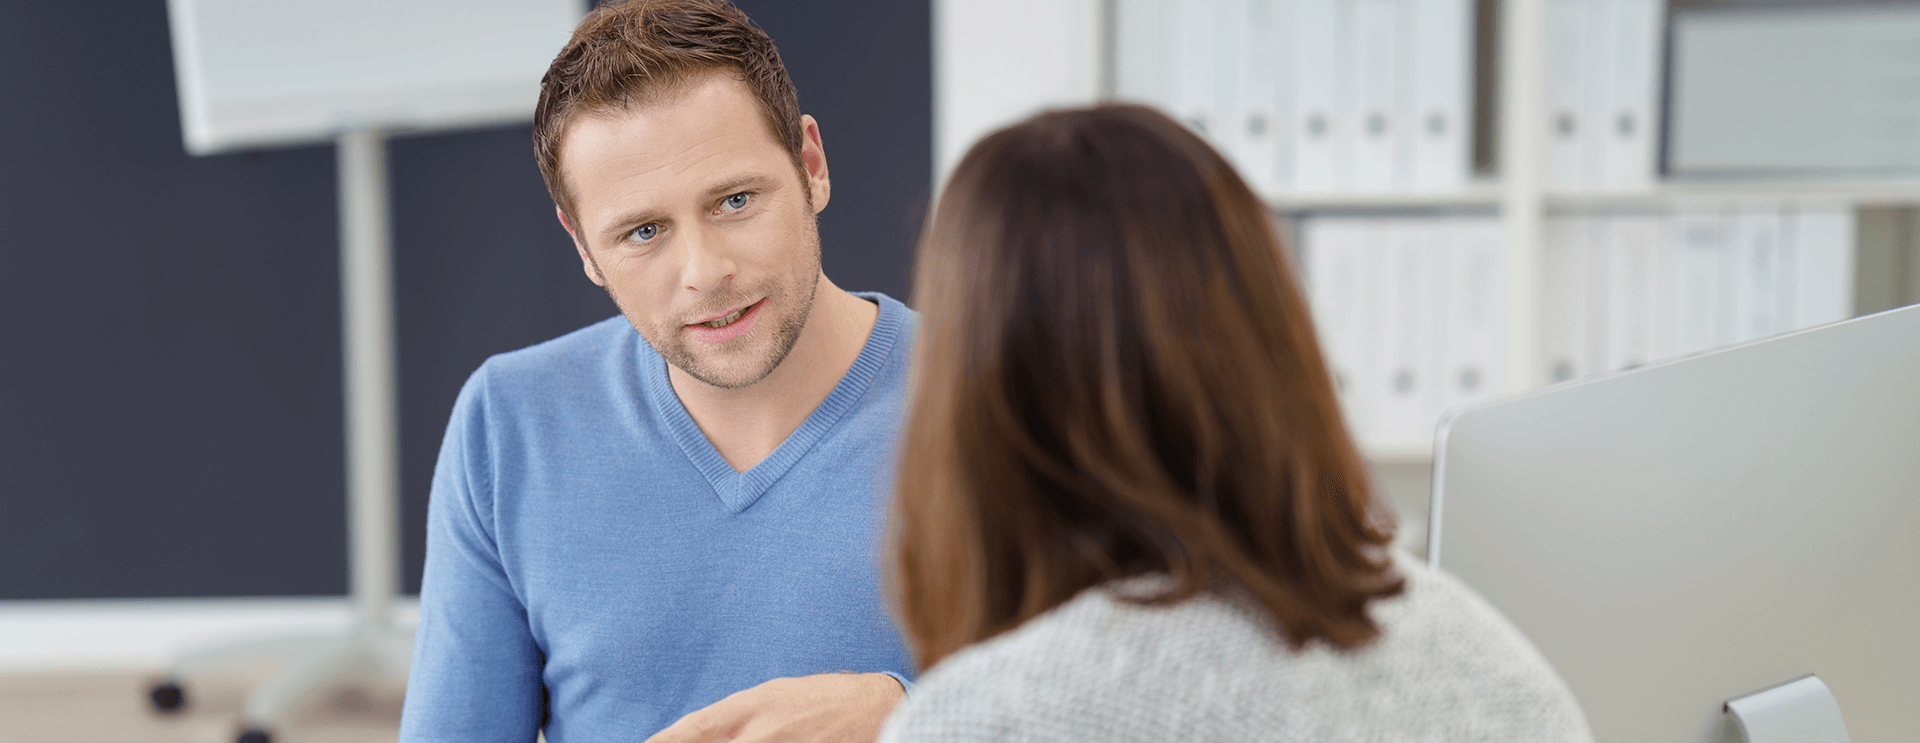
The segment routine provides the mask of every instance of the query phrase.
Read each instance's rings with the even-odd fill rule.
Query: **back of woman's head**
[[[1103,581],[1163,572],[1177,580],[1161,602],[1221,589],[1239,590],[1263,606],[1294,648],[1319,639],[1344,649],[1377,636],[1366,603],[1402,589],[1382,550],[1391,535],[1369,495],[1364,465],[1348,437],[1299,286],[1261,204],[1218,154],[1175,122],[1146,107],[1115,105],[1042,114],[985,138],[959,163],[922,238],[913,297],[925,317],[892,522],[890,578],[901,620],[924,668],[967,644],[1004,632]]]

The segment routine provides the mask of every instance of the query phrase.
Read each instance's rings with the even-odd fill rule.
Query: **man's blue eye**
[[[728,207],[735,210],[743,208],[747,203],[750,195],[746,193],[739,193],[725,199],[723,203]]]
[[[658,233],[658,225],[652,223],[648,223],[637,228],[631,233],[631,237],[639,241],[647,241],[653,239]]]

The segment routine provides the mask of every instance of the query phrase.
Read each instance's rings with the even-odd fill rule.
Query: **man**
[[[724,0],[634,0],[599,7],[584,20],[543,81],[534,130],[540,168],[588,277],[610,294],[622,315],[539,345],[492,358],[471,377],[457,401],[433,481],[420,627],[403,720],[402,741],[532,741],[543,726],[548,741],[662,740],[871,740],[904,690],[912,666],[878,594],[877,549],[902,406],[914,317],[891,297],[845,293],[822,275],[815,215],[828,204],[831,183],[817,122],[804,115],[771,40]]]

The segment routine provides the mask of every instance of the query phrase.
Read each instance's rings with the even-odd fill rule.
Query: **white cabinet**
[[[981,133],[1045,107],[1121,99],[1161,106],[1219,147],[1276,211],[1291,218],[1306,268],[1344,266],[1341,276],[1307,276],[1325,345],[1348,363],[1344,394],[1364,449],[1377,461],[1419,462],[1430,456],[1431,437],[1405,434],[1416,407],[1428,433],[1447,406],[1706,350],[1920,300],[1920,210],[1888,211],[1920,204],[1920,173],[1879,180],[1733,180],[1676,182],[1657,175],[1667,6],[1658,0],[1070,0],[1058,2],[936,0],[940,172]],[[1384,385],[1404,378],[1431,385],[1420,401],[1360,393],[1362,379]],[[1472,174],[1474,130],[1493,132],[1490,168]],[[1474,91],[1497,91],[1493,117],[1475,122]],[[1388,367],[1364,361],[1406,356],[1419,347],[1431,358]],[[1475,79],[1475,59],[1495,51],[1499,66]],[[1474,358],[1471,395],[1460,390],[1462,358]],[[1422,251],[1401,261],[1374,260],[1398,249]],[[1409,317],[1410,329],[1361,318]],[[1405,236],[1410,230],[1430,236],[1416,250]],[[1314,255],[1322,235],[1335,255]],[[1499,37],[1475,36],[1475,29],[1500,28]],[[1361,281],[1350,297],[1328,295]],[[1418,266],[1419,278],[1390,268]]]

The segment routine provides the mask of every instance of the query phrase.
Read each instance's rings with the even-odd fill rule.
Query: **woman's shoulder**
[[[1170,605],[1142,605],[1126,599],[1165,584],[1164,577],[1150,576],[1086,590],[1071,600],[1003,634],[969,646],[946,658],[920,676],[911,699],[890,719],[883,740],[946,741],[1031,741],[1097,738],[1116,741],[1166,739],[1152,732],[1165,729],[1166,717],[1197,706],[1181,699],[1181,680],[1217,655],[1209,650],[1260,641],[1230,604],[1206,596]],[[1143,697],[1160,699],[1144,708],[1133,702]]]
[[[1147,576],[1090,590],[1011,631],[959,651],[922,675],[913,697],[889,722],[887,740],[1050,740],[1098,738],[1110,740],[1343,740],[1401,733],[1432,740],[1589,740],[1584,720],[1565,685],[1519,632],[1459,580],[1400,555],[1394,562],[1407,583],[1402,595],[1374,602],[1370,609],[1383,634],[1368,645],[1342,651],[1318,642],[1296,651],[1281,640],[1267,614],[1252,600],[1230,593],[1203,594],[1172,605],[1139,604],[1127,597],[1154,594],[1167,585],[1165,576]]]

